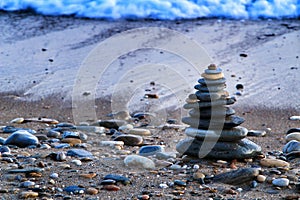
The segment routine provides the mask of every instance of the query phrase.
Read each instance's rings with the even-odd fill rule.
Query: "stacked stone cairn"
[[[245,121],[244,118],[235,115],[235,111],[229,106],[235,103],[236,101],[235,97],[229,97],[229,93],[225,90],[226,86],[226,80],[223,75],[222,70],[212,63],[201,76],[203,77],[198,80],[199,83],[193,87],[197,90],[194,94],[189,95],[184,106],[184,109],[189,109],[189,117],[183,117],[182,122],[191,126],[185,129],[185,133],[188,137],[177,144],[176,149],[179,153],[201,158],[224,159],[228,160],[233,159],[242,159],[256,157],[261,151],[261,147],[246,138],[248,130],[240,125]]]

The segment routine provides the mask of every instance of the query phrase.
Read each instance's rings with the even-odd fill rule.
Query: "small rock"
[[[85,188],[77,186],[67,186],[69,187],[65,187],[63,190],[69,193],[78,194],[83,194],[85,192]]]
[[[10,123],[15,123],[20,124],[24,122],[24,118],[16,118],[12,120],[11,119]]]
[[[27,131],[25,130],[18,130],[10,135],[6,140],[4,144],[7,145],[15,145],[22,148],[27,147],[31,145],[37,145],[39,142],[38,138]]]
[[[122,134],[124,135],[120,135],[115,138],[114,137],[114,141],[123,141],[125,145],[132,146],[137,146],[142,144],[143,142],[143,138],[140,136],[136,135],[132,135],[128,134],[129,135]]]
[[[78,166],[81,166],[82,164],[83,163],[79,160],[72,160],[71,162]]]
[[[167,159],[171,158],[175,159],[177,157],[177,153],[175,152],[157,152],[155,155],[157,159],[163,160],[167,160]]]
[[[59,138],[60,136],[60,132],[58,131],[53,130],[49,130],[47,134],[47,137],[54,138]]]
[[[128,133],[130,134],[144,136],[150,136],[151,134],[150,130],[147,129],[135,128],[130,130],[129,131]]]
[[[59,161],[65,161],[66,160],[66,156],[64,152],[59,152],[57,153],[56,154],[56,159],[54,160]]]
[[[196,180],[200,179],[204,179],[205,177],[206,176],[202,173],[198,171],[193,174],[193,178]]]
[[[81,144],[81,140],[76,138],[65,138],[60,141],[63,143],[67,143],[71,145],[69,146],[73,146],[77,144]]]
[[[142,156],[136,155],[131,155],[127,156],[124,160],[124,164],[127,166],[140,168],[149,169],[154,169],[155,167],[155,163],[150,159]]]
[[[68,138],[75,138],[80,139],[79,132],[68,131],[64,131],[62,135],[62,137],[63,139]]]
[[[145,146],[141,147],[139,151],[139,155],[144,156],[151,156],[157,154],[155,153],[160,153],[164,151],[164,148],[162,146],[158,145],[148,145],[150,146]]]
[[[20,186],[21,187],[26,188],[33,187],[35,184],[35,182],[29,181],[25,181],[21,183]]]
[[[86,191],[87,194],[94,195],[98,194],[99,191],[95,188],[90,187],[90,189],[89,187]]]
[[[292,128],[288,130],[286,134],[287,135],[291,133],[298,132],[300,132],[300,128]]]
[[[91,157],[92,159],[93,155],[91,152],[81,149],[72,149],[67,151],[67,156],[76,157]]]
[[[124,176],[115,174],[109,174],[105,176],[104,179],[105,180],[113,180],[117,182],[119,182],[125,185],[126,185],[130,183],[130,179]]]
[[[289,119],[293,121],[297,121],[300,120],[300,116],[291,116]]]
[[[257,181],[261,183],[265,181],[266,180],[266,176],[262,175],[258,175],[257,177]]]
[[[160,188],[164,189],[168,188],[168,185],[164,183],[160,184],[159,185]]]
[[[256,181],[252,181],[250,185],[251,188],[256,188],[258,184]]]
[[[295,132],[291,133],[285,136],[287,137],[285,138],[287,142],[292,141],[290,140],[295,140],[300,142],[300,132]]]
[[[51,173],[49,177],[53,179],[56,179],[60,176],[56,173],[52,173],[52,175]]]
[[[247,134],[247,136],[264,137],[266,135],[266,131],[254,130],[249,130]]]
[[[108,146],[112,147],[119,146],[123,147],[124,143],[123,141],[101,141],[100,144],[102,146]]]
[[[92,172],[90,173],[85,174],[81,174],[78,176],[85,178],[89,178],[90,179],[96,177],[97,174]]]
[[[40,195],[36,192],[28,191],[25,191],[21,192],[19,196],[21,198],[25,198],[23,199],[27,198],[25,199],[30,198],[35,198],[39,196]]]
[[[259,174],[259,170],[255,168],[240,168],[240,169],[216,175],[213,179],[214,181],[218,182],[222,182],[222,183],[238,185],[252,180]]]
[[[174,164],[170,166],[169,169],[172,170],[181,170],[182,168],[180,165]]]
[[[130,132],[128,131],[134,128],[133,125],[129,124],[127,124],[122,126],[121,126],[117,129],[120,131],[125,133]]]
[[[108,191],[116,191],[120,190],[120,187],[119,187],[115,185],[104,185],[103,188],[104,189]]]
[[[91,125],[96,125],[101,126],[106,128],[110,128],[108,129],[112,128],[117,129],[121,126],[126,124],[128,123],[124,120],[121,120],[113,119],[111,120],[101,120]]]
[[[186,182],[179,180],[174,180],[174,185],[182,187],[186,187],[187,183],[186,185]]]
[[[269,167],[288,167],[290,166],[288,162],[282,160],[276,159],[271,159],[265,158],[261,160],[260,163],[262,166]]]
[[[273,185],[276,186],[281,187],[285,187],[289,185],[289,179],[285,178],[276,178],[278,179],[274,179],[272,182]]]

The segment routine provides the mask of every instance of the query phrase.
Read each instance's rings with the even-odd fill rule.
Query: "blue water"
[[[168,20],[181,19],[210,18],[215,17],[220,18],[247,19],[270,18],[298,18],[300,15],[300,0],[0,0],[0,10],[11,11],[27,10],[28,9],[33,10],[38,13],[46,15],[74,15],[78,17],[98,18],[107,19],[153,19]]]

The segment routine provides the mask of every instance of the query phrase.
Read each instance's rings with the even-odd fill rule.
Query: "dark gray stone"
[[[123,184],[126,185],[131,183],[130,179],[124,176],[115,174],[109,174],[105,176],[104,179],[105,180],[113,180],[115,181]]]
[[[190,103],[184,104],[183,108],[186,109],[191,109],[193,108],[198,109],[202,108],[215,106],[228,105],[234,104],[236,100],[234,97],[231,97],[225,100],[218,100],[211,102],[202,102]]]
[[[6,139],[4,144],[7,145],[15,145],[22,148],[27,147],[33,145],[37,145],[39,142],[38,138],[27,131],[25,130],[20,130],[13,133]]]
[[[226,141],[231,142],[240,140],[246,137],[247,135],[247,129],[243,127],[239,126],[231,129],[225,130],[220,131],[220,133],[214,130],[204,130],[193,128],[188,128],[185,130],[185,134],[188,136],[193,137],[199,140],[204,140],[204,139],[208,140],[212,140],[217,141],[215,140],[222,141]]]
[[[235,110],[229,107],[221,106],[216,106],[212,108],[201,108],[200,110],[198,109],[193,109],[189,111],[189,115],[192,117],[197,118],[203,118],[203,119],[207,118],[211,118],[212,116],[217,117],[223,117],[233,115],[235,114]]]
[[[245,138],[235,143],[231,142],[220,142],[214,143],[216,142],[205,141],[205,145],[206,149],[213,147],[209,152],[207,152],[206,158],[221,159],[229,160],[234,159],[240,159],[251,158],[257,156],[261,151],[261,147],[256,144],[248,139]],[[199,152],[201,156],[204,153],[199,151],[202,145],[204,145],[204,142],[193,138],[186,138],[178,143],[176,146],[176,149],[179,153],[196,157],[199,157]],[[205,151],[205,149],[202,150]]]
[[[300,132],[300,128],[292,128],[288,130],[286,134],[287,135],[291,133],[298,132]]]
[[[217,92],[213,92],[207,93],[209,92],[203,92],[197,91],[195,94],[200,101],[208,102],[213,101],[220,100],[220,99],[224,100],[229,96],[228,92],[224,91]]]
[[[121,126],[126,124],[128,123],[124,120],[110,119],[112,120],[101,120],[97,122],[97,125],[107,128],[110,128],[108,129],[112,128],[117,129]]]
[[[212,120],[206,119],[202,119],[190,117],[184,117],[182,118],[182,122],[191,126],[192,127],[200,129],[208,129],[209,127],[213,127],[221,129],[223,128],[226,129],[232,128],[238,126],[244,122],[245,121],[244,118],[237,116],[233,115],[222,119],[216,119]]]
[[[283,152],[288,159],[291,160],[297,158],[299,158],[300,156],[300,142],[296,140],[292,140],[290,141],[286,144],[285,145],[283,148]]]
[[[236,170],[220,174],[216,175],[213,179],[213,181],[227,184],[238,185],[252,181],[255,177],[259,175],[259,169],[255,168],[242,168],[237,170]]]
[[[63,140],[65,138],[75,138],[80,139],[80,137],[79,132],[68,131],[64,131],[62,135]]]
[[[123,134],[121,135],[120,135],[115,138],[114,137],[114,141],[123,141],[125,145],[132,146],[137,146],[142,144],[143,142],[143,138],[141,136],[135,135],[129,135]]]
[[[158,145],[150,145],[148,146],[144,146],[140,148],[139,153],[140,156],[149,156],[157,154],[155,153],[163,152],[164,150],[164,148],[162,146]]]

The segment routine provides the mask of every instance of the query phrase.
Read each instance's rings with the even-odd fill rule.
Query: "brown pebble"
[[[41,161],[37,163],[37,166],[41,168],[44,168],[45,167],[45,163],[42,161]]]
[[[87,174],[81,174],[78,176],[85,178],[90,178],[90,179],[95,177],[97,174],[95,173],[89,173]]]
[[[201,179],[205,178],[205,175],[202,173],[198,171],[193,174],[193,178],[197,180],[197,179]]]
[[[38,197],[38,193],[36,192],[29,191],[25,191],[20,193],[20,198],[33,198]]]
[[[238,192],[232,189],[228,189],[224,191],[226,192],[224,193],[234,195],[238,194]]]
[[[216,70],[217,68],[218,67],[214,64],[210,64],[208,67],[209,70]]]
[[[116,191],[120,190],[120,187],[119,187],[115,185],[105,185],[104,184],[103,189],[110,191]]]
[[[34,177],[42,177],[42,173],[35,172],[31,172],[30,174],[29,172],[29,176]]]
[[[145,194],[143,195],[141,195],[137,198],[141,200],[146,200],[150,199],[150,196]]]
[[[65,138],[60,141],[63,143],[67,143],[71,145],[72,146],[77,145],[75,144],[80,144],[81,142],[81,140],[76,138]]]
[[[158,98],[160,97],[156,94],[145,94],[145,98],[159,99]]]
[[[89,188],[86,190],[87,194],[94,195],[98,194],[99,191],[97,189],[93,188]]]

